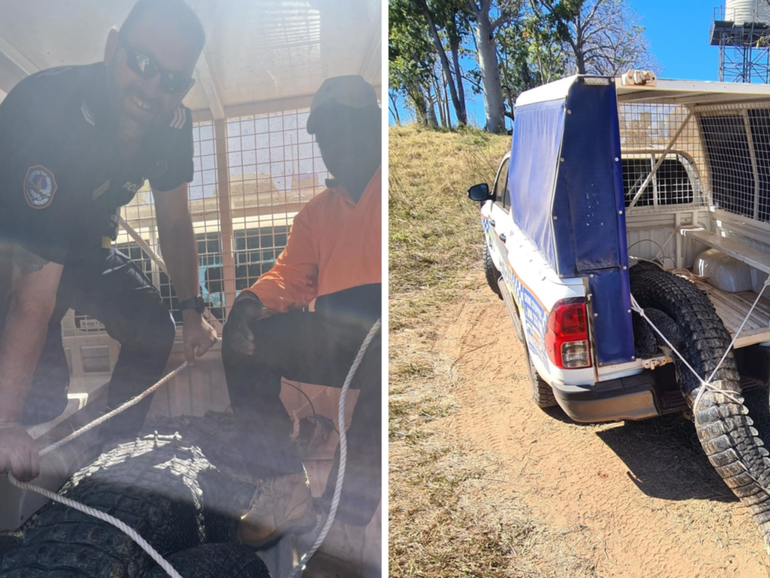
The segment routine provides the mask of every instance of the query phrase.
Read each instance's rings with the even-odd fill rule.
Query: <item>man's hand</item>
[[[191,310],[185,310],[183,313],[183,335],[185,358],[190,365],[194,364],[195,357],[204,355],[217,340],[217,333],[202,317],[197,311]]]
[[[0,425],[0,473],[12,472],[17,479],[23,482],[27,482],[37,477],[40,473],[39,460],[39,451],[30,435],[18,425]]]
[[[234,303],[228,318],[225,329],[229,334],[229,343],[233,350],[243,355],[253,355],[255,351],[254,336],[249,326],[251,322],[270,316],[270,312],[256,295],[250,291],[242,291]]]

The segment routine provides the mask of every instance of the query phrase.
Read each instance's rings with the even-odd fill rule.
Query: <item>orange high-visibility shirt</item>
[[[261,276],[249,290],[255,293],[267,308],[275,312],[283,312],[306,306],[315,298],[362,285],[381,283],[381,217],[382,195],[381,169],[378,169],[356,204],[344,186],[329,188],[313,199],[295,216],[287,244],[271,270]]]

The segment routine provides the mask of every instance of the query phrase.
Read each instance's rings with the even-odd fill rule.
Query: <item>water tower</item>
[[[715,8],[710,37],[710,45],[719,46],[719,82],[770,83],[770,0],[725,0],[725,7]]]

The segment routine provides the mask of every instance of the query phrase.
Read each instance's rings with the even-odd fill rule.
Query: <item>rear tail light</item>
[[[548,357],[555,366],[564,369],[571,369],[591,367],[591,357],[585,303],[580,299],[559,300],[549,314],[545,339]]]

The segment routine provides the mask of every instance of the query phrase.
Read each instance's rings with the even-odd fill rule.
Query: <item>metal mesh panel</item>
[[[328,174],[321,158],[319,149],[305,129],[308,115],[306,109],[230,119],[227,123],[229,174],[230,182],[229,194],[232,214],[235,270],[235,290],[239,291],[253,284],[259,276],[269,270],[285,245],[293,217],[304,204],[325,188],[325,180]]]
[[[211,312],[221,322],[225,321],[228,305],[226,294],[236,294],[253,284],[259,276],[271,269],[286,243],[293,218],[304,204],[324,189],[328,173],[313,138],[306,133],[307,109],[228,119],[225,124],[227,152],[217,151],[217,134],[214,122],[196,123],[193,129],[195,174],[189,189],[189,206],[193,222],[199,258],[199,285]],[[133,259],[158,289],[179,325],[182,320],[178,299],[168,276],[151,257],[125,230],[121,229],[114,247]],[[122,216],[156,255],[162,258],[157,228],[153,195],[147,183],[123,209]],[[105,335],[102,324],[76,312],[63,322],[64,336]],[[223,213],[220,203],[226,191],[219,191],[219,161],[226,159],[229,190],[229,206],[232,238],[223,238]],[[231,256],[234,273],[228,277],[226,263]]]
[[[625,195],[627,208],[645,181],[650,181],[638,197],[632,210],[645,207],[668,208],[672,205],[696,203],[701,205],[708,199],[715,208],[758,221],[770,222],[770,103],[752,103],[720,105],[685,106],[661,103],[631,103],[619,105]],[[650,178],[653,167],[668,148],[669,153],[659,166],[656,175]]]
[[[706,175],[704,157],[697,120],[686,107],[668,103],[631,103],[619,104],[619,117],[624,190],[626,208],[633,204],[633,208],[671,208],[676,205],[705,205],[703,179]]]
[[[210,303],[212,312],[221,322],[224,318],[220,284],[210,278],[209,269],[221,265],[222,258],[219,215],[219,200],[217,194],[217,164],[214,126],[212,122],[196,123],[193,129],[194,153],[194,180],[189,186],[189,204],[199,256],[199,284],[205,299]],[[114,246],[135,260],[139,258],[143,270],[160,292],[178,324],[182,322],[178,299],[169,278],[126,231],[121,230]],[[122,215],[128,224],[136,230],[155,254],[162,258],[155,215],[154,197],[147,182],[131,202],[123,208]]]
[[[743,116],[739,113],[735,114],[705,116],[701,118],[702,132],[711,170],[711,191],[714,205],[727,211],[753,217],[754,213],[754,195],[756,183],[750,155],[749,144]]]
[[[702,109],[699,115],[710,171],[712,200],[715,207],[745,217],[764,222],[770,221],[770,111],[767,103],[738,106],[711,107]]]
[[[758,212],[757,218],[762,221],[770,221],[770,109],[749,109],[747,113],[752,144],[756,158],[759,202],[757,208]]]
[[[212,273],[212,269],[221,268],[222,260],[222,246],[220,230],[220,221],[219,200],[217,192],[217,152],[215,131],[213,122],[196,123],[193,129],[194,153],[193,159],[195,167],[194,178],[188,189],[189,206],[193,224],[198,253],[199,269],[198,281],[201,291],[213,314],[220,321],[224,320],[224,306],[220,283]],[[158,285],[164,301],[168,304],[177,323],[182,320],[178,299],[168,275],[162,271],[158,271]]]

